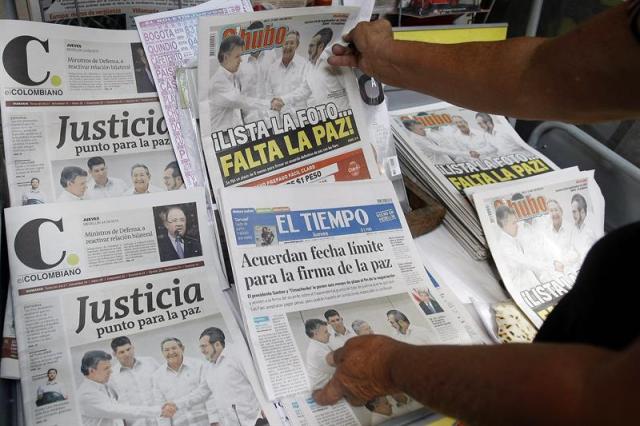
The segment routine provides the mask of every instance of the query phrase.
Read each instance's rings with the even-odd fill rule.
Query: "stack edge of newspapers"
[[[593,171],[580,171],[574,167],[520,180],[512,183],[503,183],[468,189],[467,194],[472,198],[488,242],[491,253],[506,288],[516,303],[536,327],[540,327],[547,316],[558,302],[572,287],[585,257],[591,247],[604,233],[604,198],[595,180]]]
[[[391,112],[393,133],[396,139],[398,154],[404,174],[428,193],[443,202],[449,208],[443,223],[474,259],[485,259],[488,255],[486,238],[474,209],[463,193],[466,188],[502,182],[506,182],[546,173],[557,168],[551,161],[522,141],[504,117],[470,111],[444,102]]]
[[[287,186],[252,188],[227,188],[220,192],[220,202],[246,334],[268,398],[280,400],[290,419],[297,419],[303,424],[369,425],[417,409],[420,405],[405,395],[385,396],[372,401],[366,407],[351,407],[343,401],[332,407],[318,407],[311,397],[312,391],[326,384],[334,372],[332,353],[356,335],[380,334],[413,344],[467,344],[483,342],[485,338],[467,312],[427,265],[427,270],[418,255],[391,183],[385,179],[328,185]]]

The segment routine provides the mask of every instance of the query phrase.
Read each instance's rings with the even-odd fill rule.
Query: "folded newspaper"
[[[481,227],[473,208],[464,195],[465,188],[516,180],[545,173],[558,168],[551,161],[522,141],[504,117],[470,111],[444,102],[401,110],[392,111],[392,129],[397,141],[397,147],[404,173],[429,193],[444,202],[449,211],[444,220],[445,225],[474,258],[482,259],[487,257],[487,244]]]
[[[334,371],[332,351],[342,346],[351,337],[368,334],[385,334],[412,344],[479,343],[481,333],[467,312],[435,275],[426,272],[414,245],[390,182],[381,180],[327,185],[304,185],[252,188],[226,188],[221,191],[221,203],[241,309],[250,345],[269,398],[281,398],[289,417],[298,419],[301,424],[368,424],[379,422],[383,405],[388,408],[387,418],[418,407],[405,396],[387,396],[371,402],[367,408],[353,408],[344,403],[331,407],[318,407],[311,397],[311,391],[325,385]]]
[[[8,180],[12,206],[87,199],[94,199],[163,191],[184,187],[146,58],[137,32],[100,30],[30,22],[3,21],[0,43],[3,47],[3,62],[0,71],[0,97]]]
[[[231,186],[250,186],[292,183],[326,182],[367,179],[380,175],[370,142],[369,130],[365,124],[357,80],[353,71],[331,67],[327,62],[331,46],[340,39],[345,28],[350,28],[358,19],[358,8],[334,7],[286,9],[225,17],[201,17],[199,21],[198,48],[199,113],[203,148],[211,182],[215,189]]]
[[[224,301],[221,287],[226,286],[209,232],[204,190],[195,190],[143,195],[133,203],[114,204],[108,200],[12,208],[6,211],[9,250],[25,416],[27,425],[118,424],[187,424],[256,425],[278,417],[274,407],[266,402],[241,333]]]
[[[544,176],[524,179],[514,183],[494,185],[473,191],[473,199],[493,257],[505,286],[516,303],[536,327],[540,327],[547,316],[560,299],[571,289],[586,254],[591,247],[604,233],[604,199],[591,171],[578,171],[573,169],[549,173]]]

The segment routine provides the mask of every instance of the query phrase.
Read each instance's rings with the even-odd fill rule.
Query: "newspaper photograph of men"
[[[199,80],[208,83],[199,85],[199,99],[203,146],[211,180],[215,187],[249,185],[252,181],[308,163],[313,159],[324,159],[356,150],[362,150],[355,160],[358,168],[369,171],[357,177],[346,172],[347,166],[335,160],[325,167],[322,176],[316,176],[315,181],[365,179],[378,174],[369,141],[369,130],[362,123],[363,112],[356,79],[352,71],[332,67],[327,62],[332,46],[340,41],[343,31],[355,18],[355,8],[332,8],[296,9],[254,13],[249,21],[247,16],[211,17],[199,18]]]

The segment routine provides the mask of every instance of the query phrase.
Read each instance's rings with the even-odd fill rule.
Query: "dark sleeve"
[[[638,309],[640,302],[640,287],[638,270],[637,247],[640,240],[640,221],[611,232],[595,244],[586,257],[572,289],[557,305],[543,324],[535,340],[539,342],[570,343],[583,343],[617,350],[624,349],[640,335],[640,316]]]
[[[630,29],[636,40],[640,44],[640,0],[630,0],[626,3],[628,3]]]

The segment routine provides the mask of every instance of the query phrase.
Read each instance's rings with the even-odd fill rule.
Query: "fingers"
[[[343,35],[342,37],[345,42],[349,43],[353,41],[353,34],[354,30],[352,30],[348,33]],[[355,26],[357,27],[359,24]]]
[[[334,377],[321,389],[317,390],[313,392],[312,396],[315,401],[320,405],[332,405],[336,403],[343,398],[344,394],[344,390],[339,380]]]
[[[328,63],[333,66],[344,67],[349,67],[354,68],[358,66],[357,59],[354,55],[346,55],[344,56],[332,56],[328,58]]]

